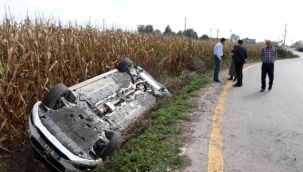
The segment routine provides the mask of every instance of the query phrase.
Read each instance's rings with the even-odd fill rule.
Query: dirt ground
[[[30,144],[24,147],[24,148],[17,151],[13,152],[8,155],[2,156],[0,156],[0,162],[2,163],[0,166],[0,172],[41,172],[43,171],[50,172],[52,171],[50,167],[45,164],[47,163],[41,163],[41,160],[37,159],[34,158],[34,154],[32,150],[32,148]]]

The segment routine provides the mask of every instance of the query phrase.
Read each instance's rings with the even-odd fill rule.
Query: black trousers
[[[269,79],[269,87],[272,87],[273,82],[274,78],[274,63],[262,63],[262,69],[261,84],[262,84],[261,88],[264,89],[266,88],[266,75],[268,75]]]
[[[242,72],[244,64],[244,62],[235,62],[236,73],[237,79],[237,85],[242,85],[243,76],[243,72]]]

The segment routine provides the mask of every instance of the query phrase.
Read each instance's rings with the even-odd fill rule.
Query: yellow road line
[[[234,83],[230,82],[227,82],[224,87],[218,99],[217,105],[214,112],[212,126],[212,131],[210,137],[209,147],[208,162],[208,172],[223,172],[224,169],[223,164],[224,164],[223,160],[222,141],[221,128],[223,120],[224,112],[224,105],[227,94],[229,89],[232,85]],[[244,71],[257,65],[257,64],[246,67],[243,71]]]
[[[208,172],[223,172],[223,158],[222,143],[221,126],[223,121],[224,109],[224,104],[227,93],[232,84],[232,82],[227,82],[227,84],[225,85],[223,90],[218,99],[218,102],[213,116],[212,131],[210,137],[209,149],[208,160]]]

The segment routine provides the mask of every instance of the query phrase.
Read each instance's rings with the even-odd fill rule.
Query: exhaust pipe
[[[154,90],[158,91],[163,88],[156,82],[145,73],[143,72],[142,72],[138,75],[147,82],[150,86],[154,88]]]

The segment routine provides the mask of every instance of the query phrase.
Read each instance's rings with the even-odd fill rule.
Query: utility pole
[[[230,29],[230,42],[232,42],[232,29]]]
[[[212,37],[212,29],[210,27],[210,35],[209,35],[211,39]]]
[[[219,30],[218,28],[217,31],[217,39],[218,41]]]
[[[287,31],[287,24],[285,24],[285,28],[284,39],[283,45],[285,46],[286,35]]]
[[[105,31],[105,19],[103,19],[103,31]]]
[[[185,18],[184,31],[186,30],[187,18],[185,16]]]

